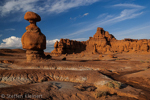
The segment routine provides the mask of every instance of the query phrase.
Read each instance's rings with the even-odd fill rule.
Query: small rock
[[[108,56],[108,57],[113,58],[115,57],[113,56],[115,55],[111,54],[109,55]]]
[[[49,55],[49,53],[46,57],[46,59],[51,59],[52,56]]]
[[[93,91],[97,88],[94,86],[91,86],[85,90],[89,91]]]
[[[62,60],[66,60],[66,57],[65,57],[63,58],[62,59]]]

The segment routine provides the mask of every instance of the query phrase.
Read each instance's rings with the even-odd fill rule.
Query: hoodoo
[[[31,11],[27,12],[26,13],[24,17],[24,19],[30,22],[30,26],[29,24],[26,28],[26,32],[23,35],[21,39],[22,44],[22,48],[25,49],[26,49],[26,53],[27,61],[30,61],[43,58],[45,57],[44,52],[43,50],[46,49],[46,38],[44,34],[42,34],[40,28],[36,25],[36,21],[37,22],[41,21],[41,17],[37,14],[33,12],[29,12]]]

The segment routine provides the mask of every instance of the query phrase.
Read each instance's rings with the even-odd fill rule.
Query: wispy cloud
[[[148,24],[144,24],[146,25],[140,25],[127,29],[121,31],[117,31],[111,34],[115,34],[117,37],[115,38],[119,39],[128,38],[130,37],[131,38],[140,39],[144,38],[142,39],[149,37],[150,35],[150,25]]]
[[[100,1],[98,0],[41,0],[43,1],[39,0],[8,0],[10,1],[5,1],[5,3],[4,4],[0,6],[0,12],[1,16],[5,16],[11,13],[23,12],[30,11],[34,11],[38,13],[59,13],[64,12],[72,8],[78,7],[81,6],[85,6],[90,5],[94,3]],[[86,17],[86,14],[85,15]]]
[[[63,36],[65,37],[69,37],[75,35],[83,34],[87,31],[93,30],[94,29],[99,26],[103,26],[110,25],[126,20],[130,19],[135,18],[143,14],[143,11],[140,11],[146,7],[138,5],[132,4],[117,4],[115,5],[111,6],[114,7],[121,7],[119,6],[125,7],[119,14],[114,16],[115,15],[110,15],[106,13],[100,15],[99,17],[103,17],[102,20],[97,19],[95,22],[87,24],[85,27],[86,28],[83,28],[77,31],[70,34]]]
[[[88,13],[84,13],[86,14],[80,15],[79,16],[72,18],[71,16],[70,19],[72,20],[76,20],[77,18],[81,18],[86,16],[90,14]]]
[[[85,15],[84,13],[82,17],[89,15],[89,13],[85,13]]]
[[[39,0],[11,0],[9,1],[5,1],[4,5],[0,6],[0,10],[1,16],[4,16],[11,13],[20,12],[20,11],[23,12],[33,9],[31,10],[35,10],[34,6],[35,8],[35,3]]]
[[[0,37],[2,37],[2,34],[0,34]]]
[[[107,15],[109,14],[107,13],[102,13],[104,14],[100,14],[97,18],[102,18]]]
[[[119,7],[132,8],[137,8],[135,9],[140,8],[141,9],[142,7],[142,9],[146,7],[134,4],[117,4],[112,6],[113,7]]]
[[[7,29],[4,30],[8,31],[15,31],[15,29],[14,28],[11,28]]]
[[[102,13],[104,14],[100,14],[97,18],[97,19],[101,19],[106,20],[114,17],[114,15],[110,15],[107,13]]]

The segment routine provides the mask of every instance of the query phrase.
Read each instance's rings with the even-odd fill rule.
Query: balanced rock
[[[43,50],[46,49],[46,39],[45,35],[41,33],[41,31],[36,24],[36,22],[41,21],[41,17],[37,14],[33,12],[26,12],[25,17],[24,15],[24,19],[30,22],[30,25],[26,27],[26,31],[23,35],[21,39],[22,44],[22,48],[25,49],[26,49],[26,53],[27,61],[31,61],[36,59],[43,58],[45,57],[44,52]]]

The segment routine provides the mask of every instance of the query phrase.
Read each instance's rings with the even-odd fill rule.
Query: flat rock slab
[[[146,69],[145,71],[142,71],[134,73],[121,76],[120,79],[124,80],[124,81],[132,83],[137,84],[144,87],[149,88],[150,88],[150,69]]]
[[[0,75],[1,82],[8,84],[18,85],[21,84],[25,84],[35,82],[42,82],[50,80],[52,80],[67,81],[72,82],[87,83],[91,83],[99,87],[100,86],[102,86],[108,82],[113,80],[112,79],[102,74],[97,71],[80,71],[64,70],[52,70],[36,69],[17,69],[15,70],[0,70],[1,77]]]

